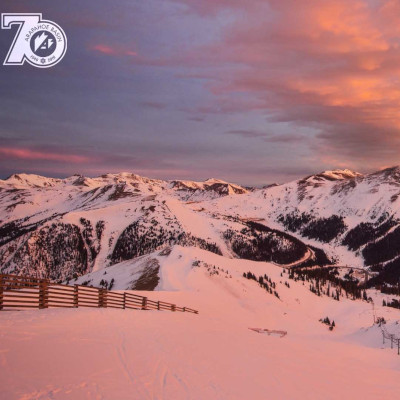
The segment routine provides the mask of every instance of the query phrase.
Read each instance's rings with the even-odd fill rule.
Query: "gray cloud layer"
[[[0,67],[0,175],[4,177],[14,172],[32,172],[61,176],[77,172],[92,175],[113,171],[124,170],[164,178],[175,177],[201,179],[213,176],[249,184],[261,184],[289,179],[328,168],[347,167],[366,171],[397,163],[397,155],[400,149],[398,111],[400,104],[400,51],[397,44],[400,32],[397,21],[400,5],[393,1],[331,0],[324,2],[284,0],[173,0],[121,1],[116,4],[103,0],[57,2],[46,0],[40,2],[4,0],[1,12],[40,12],[63,27],[68,36],[69,48],[65,59],[55,68],[41,70],[30,67]],[[3,30],[0,35],[0,58],[4,59],[15,32]]]

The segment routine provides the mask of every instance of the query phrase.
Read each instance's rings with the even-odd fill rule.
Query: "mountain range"
[[[209,179],[203,182],[176,180],[167,181],[147,178],[130,173],[108,174],[93,178],[77,175],[62,180],[29,174],[15,174],[0,182],[0,268],[3,273],[26,274],[61,281],[68,281],[112,266],[115,271],[120,263],[136,265],[132,288],[155,289],[159,278],[157,258],[148,256],[159,251],[169,251],[175,245],[198,247],[229,258],[240,258],[258,261],[268,261],[286,267],[321,265],[342,265],[371,271],[369,286],[398,285],[400,273],[400,167],[392,167],[367,175],[347,170],[326,171],[284,184],[270,185],[261,189],[245,187],[217,179]]]

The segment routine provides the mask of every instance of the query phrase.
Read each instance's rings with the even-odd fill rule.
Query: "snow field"
[[[0,352],[2,397],[6,400],[23,399],[141,399],[195,399],[355,399],[395,399],[400,391],[399,359],[394,350],[382,348],[379,327],[372,327],[373,312],[370,303],[346,300],[338,302],[326,297],[317,297],[299,282],[289,281],[286,274],[281,278],[282,269],[271,264],[226,258],[198,249],[175,246],[169,256],[160,258],[161,280],[156,292],[139,292],[150,297],[198,309],[199,315],[184,313],[99,309],[60,310],[55,309],[0,313]],[[254,281],[243,278],[242,273],[249,271],[259,275],[267,274],[276,284],[281,300],[268,293]],[[271,336],[251,331],[250,327],[288,331],[286,337]],[[377,308],[376,312],[385,316],[394,326],[398,311]],[[317,320],[326,316],[336,321],[336,328],[331,332]],[[219,274],[211,274],[215,265]],[[291,284],[289,289],[284,284],[285,280]]]

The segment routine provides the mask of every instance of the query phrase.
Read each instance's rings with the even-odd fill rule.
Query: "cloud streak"
[[[303,135],[293,133],[275,134],[265,133],[253,130],[231,130],[224,133],[230,135],[234,135],[249,139],[262,138],[263,141],[271,143],[292,143],[304,141],[308,139]]]
[[[91,158],[86,156],[73,154],[62,154],[53,152],[39,151],[26,148],[4,147],[0,147],[0,155],[5,158],[12,159],[26,160],[35,161],[52,161],[65,163],[80,164],[87,163],[93,160]]]
[[[93,51],[100,53],[104,55],[113,56],[138,56],[137,52],[134,51],[127,48],[124,48],[119,45],[113,45],[103,44],[99,43],[101,44],[96,44],[89,47]]]

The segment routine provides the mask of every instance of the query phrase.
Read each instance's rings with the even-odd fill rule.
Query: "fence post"
[[[143,297],[142,300],[142,310],[146,310],[147,308],[147,297]]]
[[[126,307],[126,292],[124,292],[123,295],[123,309],[127,308]]]
[[[100,287],[98,290],[98,307],[100,308],[104,307],[103,304],[103,291]]]
[[[39,284],[39,309],[49,308],[48,307],[48,282],[46,279],[42,279]]]
[[[177,305],[173,304],[171,306],[171,311],[175,312],[176,310],[176,306]]]
[[[393,349],[393,335],[394,334],[390,335],[391,341],[391,349]]]
[[[160,310],[160,303],[161,302],[157,301],[157,310]]]
[[[107,289],[104,289],[102,290],[103,294],[102,292],[103,297],[102,295],[103,299],[103,307],[106,308],[107,308],[107,295],[108,291]]]
[[[0,312],[3,308],[3,296],[4,286],[3,277],[4,276],[0,275]]]
[[[75,284],[74,286],[73,299],[74,308],[78,308],[78,297],[79,289],[78,285]]]
[[[183,312],[186,312],[186,307],[183,307]]]

